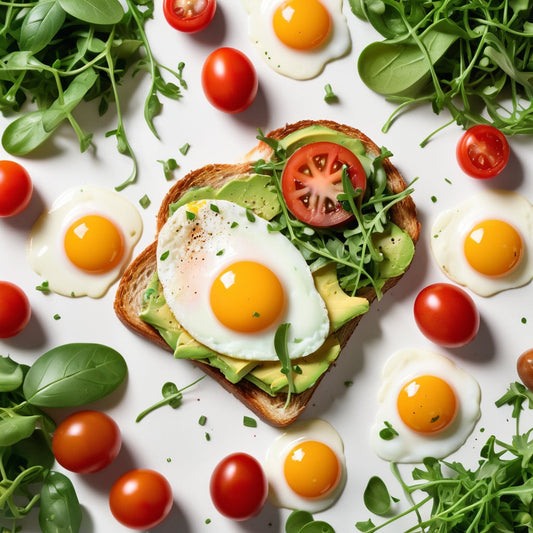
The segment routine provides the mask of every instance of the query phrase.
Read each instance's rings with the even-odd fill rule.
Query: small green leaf
[[[0,357],[0,392],[7,392],[14,391],[21,386],[24,378],[24,373],[22,365],[18,364],[9,357]]]
[[[82,1],[76,0],[58,0],[59,4],[68,14],[82,21],[94,24],[110,25],[119,23],[125,14],[121,4],[118,0],[86,0]]]
[[[365,489],[363,497],[365,505],[369,511],[380,516],[386,515],[389,511],[391,506],[391,500],[389,492],[385,484],[380,477],[374,476],[370,478]]]

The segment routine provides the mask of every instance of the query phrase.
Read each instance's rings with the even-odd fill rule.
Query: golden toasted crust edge
[[[220,371],[204,363],[197,361],[190,361],[198,366],[237,398],[259,417],[273,426],[284,427],[292,423],[305,410],[324,375],[323,374],[311,388],[300,394],[292,395],[289,405],[285,407],[286,395],[282,394],[272,397],[246,380],[233,384],[226,380]],[[122,277],[115,298],[114,309],[121,322],[142,337],[146,338],[167,350],[172,350],[159,335],[156,330],[141,320],[139,315],[144,291],[156,268],[156,241],[143,251],[129,266]],[[238,175],[247,174],[253,172],[253,162],[261,158],[267,159],[273,151],[261,141],[246,157],[247,161],[236,164],[212,164],[190,172],[170,189],[164,199],[157,215],[157,233],[168,218],[170,204],[174,203],[187,191],[193,187],[208,186],[218,188]],[[370,139],[360,131],[349,126],[330,121],[317,121],[305,120],[274,130],[267,135],[272,138],[281,139],[293,132],[311,125],[319,124],[361,140],[367,151],[376,155],[380,153],[379,147]],[[420,229],[415,205],[411,197],[407,197],[391,208],[391,220],[409,234],[415,244],[418,240]],[[389,189],[396,194],[406,189],[406,182],[388,158],[383,161]],[[341,353],[363,316],[361,315],[353,319],[335,333],[341,345]],[[398,276],[388,280],[383,288],[383,292],[389,291],[403,276]],[[361,294],[371,302],[376,298],[375,290],[365,289]]]

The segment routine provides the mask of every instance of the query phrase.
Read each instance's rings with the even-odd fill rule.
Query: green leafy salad
[[[302,392],[313,386],[340,353],[342,339],[337,334],[345,324],[368,310],[370,301],[376,296],[380,299],[386,280],[403,274],[413,258],[414,244],[409,234],[390,220],[389,210],[412,193],[410,188],[394,192],[389,191],[383,160],[392,154],[383,148],[378,155],[367,153],[361,141],[322,126],[314,125],[293,133],[278,141],[260,134],[258,138],[273,147],[273,156],[267,161],[256,161],[253,171],[236,177],[219,188],[203,187],[190,189],[174,204],[170,205],[170,216],[180,207],[198,200],[214,199],[229,200],[248,209],[251,217],[258,216],[268,220],[268,231],[282,233],[294,244],[304,257],[313,275],[315,286],[326,305],[330,322],[330,334],[319,350],[307,356],[293,360],[294,375],[287,378],[287,361],[256,361],[246,360],[216,353],[196,341],[178,323],[166,303],[161,285],[156,272],[144,294],[141,318],[156,328],[173,350],[175,357],[199,360],[218,368],[230,382],[237,383],[244,378],[272,396],[280,392]],[[288,208],[281,185],[281,176],[289,158],[300,147],[325,141],[337,143],[353,152],[361,163],[366,175],[366,189],[354,188],[345,168],[342,173],[342,188],[337,197],[346,212],[353,214],[352,220],[341,226],[329,227],[316,227],[308,225],[295,217]]]
[[[136,156],[128,141],[122,115],[118,88],[126,73],[148,72],[151,80],[144,106],[144,117],[151,131],[158,136],[152,119],[161,111],[160,95],[177,100],[186,84],[182,78],[183,63],[174,71],[158,63],[153,54],[144,29],[146,21],[153,16],[154,0],[125,0],[126,11],[118,0],[25,0],[9,1],[0,3],[0,110],[6,115],[19,114],[5,129],[2,136],[2,146],[12,155],[23,155],[32,151],[49,138],[63,121],[68,121],[77,135],[81,152],[87,150],[92,140],[92,134],[85,131],[72,113],[82,101],[98,99],[98,111],[101,116],[108,110],[110,102],[114,102],[117,116],[116,128],[106,134],[116,138],[118,151],[130,157],[133,163],[133,169],[128,179],[117,188],[122,188],[135,180],[137,172]],[[164,81],[162,74],[163,69],[171,74],[178,84]]]
[[[368,22],[386,39],[369,44],[361,53],[358,62],[358,69],[362,80],[368,87],[400,105],[383,127],[386,132],[395,117],[407,106],[429,102],[436,114],[446,109],[451,113],[452,121],[465,127],[488,122],[506,134],[533,134],[533,21],[531,17],[532,4],[530,0],[493,1],[489,0],[444,0],[437,2],[382,0],[349,0],[352,10],[356,16]]]

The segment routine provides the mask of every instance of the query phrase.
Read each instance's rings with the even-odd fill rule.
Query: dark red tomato
[[[530,349],[521,354],[517,361],[517,370],[519,377],[524,385],[530,390],[533,391],[533,349]]]
[[[457,286],[445,283],[436,283],[425,288],[418,294],[414,304],[414,315],[416,323],[423,334],[433,342],[441,346],[452,348],[464,346],[473,340],[478,332],[480,320],[477,308],[471,297],[463,290]]]
[[[24,210],[28,205],[31,199],[33,190],[33,185],[30,177],[26,170],[16,162],[5,160],[0,160],[0,217],[9,217],[17,214]]]
[[[120,477],[113,485],[110,492],[109,501],[111,512],[120,523],[129,528],[139,530],[151,529],[161,523],[170,513],[173,503],[173,498],[171,486],[164,476],[157,472],[149,469],[136,469],[128,472]]]
[[[260,463],[253,457],[245,453],[238,452],[227,456],[216,466],[210,481],[210,492],[213,503],[221,514],[236,521],[244,521],[256,516],[264,506],[268,492],[268,485],[266,476]]]
[[[13,283],[5,281],[0,281],[0,338],[7,338],[15,336],[23,330],[27,325],[31,316],[31,307],[28,299],[23,290]]]
[[[119,428],[115,421],[105,413],[89,410],[85,410],[73,414],[60,423],[53,436],[52,449],[56,460],[65,468],[70,471],[83,474],[93,473],[101,470],[110,464],[116,457],[120,451],[122,439]]]
[[[477,125],[468,129],[463,135],[459,141],[456,151],[457,159],[460,166],[465,173],[474,178],[483,179],[495,177],[504,169],[508,162],[510,153],[510,149],[507,140],[500,130],[490,125]]]
[[[357,156],[341,145],[329,142],[317,142],[305,145],[294,152],[289,159],[284,169],[281,182],[283,195],[288,208],[295,217],[307,224],[318,227],[330,227],[344,223],[353,218],[353,214],[345,211],[336,197],[343,192],[342,180],[342,168],[346,165],[348,174],[355,189],[360,188],[364,192],[366,185],[366,176],[363,168]]]
[[[240,113],[249,107],[255,99],[258,88],[258,78],[254,67],[250,60],[241,52],[233,48],[223,47],[212,52],[207,58],[203,66],[201,79],[204,92],[208,100],[215,108],[228,113]]]
[[[163,0],[163,13],[168,23],[174,28],[180,31],[190,33],[195,33],[202,30],[207,27],[213,18],[216,10],[216,0]]]

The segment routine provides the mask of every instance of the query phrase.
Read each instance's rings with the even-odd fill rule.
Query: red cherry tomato
[[[97,472],[109,465],[117,456],[121,447],[121,434],[118,426],[114,420],[105,413],[89,410],[84,410],[73,414],[60,423],[54,433],[52,444],[52,450],[57,461],[66,469],[73,472],[84,474]]]
[[[173,498],[171,486],[164,476],[157,472],[149,469],[136,469],[128,472],[120,477],[113,485],[110,492],[109,501],[111,512],[119,522],[129,528],[139,530],[150,529],[161,523],[169,514],[173,504]]]
[[[6,281],[0,281],[0,338],[7,338],[15,336],[23,330],[27,325],[31,316],[31,307],[28,299],[24,291],[14,284]]]
[[[504,169],[508,162],[510,153],[510,149],[507,140],[500,130],[490,125],[478,125],[470,128],[465,132],[459,141],[456,151],[457,159],[460,166],[465,173],[472,177],[480,179],[492,178],[497,175]]]
[[[352,219],[353,215],[343,209],[341,203],[336,200],[337,196],[343,192],[341,180],[342,176],[342,167],[346,164],[348,174],[355,189],[362,188],[363,194],[366,187],[366,176],[363,168],[357,156],[341,145],[329,142],[317,142],[305,145],[294,152],[289,159],[284,169],[281,182],[283,195],[288,208],[295,217],[307,224],[319,227],[329,227],[338,225]]]
[[[16,162],[5,160],[0,160],[0,217],[9,217],[17,214],[24,210],[28,205],[31,199],[33,190],[33,185],[30,177],[26,170]]]
[[[216,0],[164,0],[163,5],[163,13],[168,23],[174,28],[182,32],[193,33],[200,31],[207,27],[213,18],[216,10]]]
[[[418,294],[414,304],[414,315],[416,323],[423,334],[433,342],[441,346],[452,348],[464,346],[473,340],[478,332],[480,320],[477,308],[473,300],[465,291],[458,287],[447,283],[436,283],[425,288]]]
[[[517,372],[523,384],[531,391],[533,391],[533,349],[529,349],[520,355],[517,361]]]
[[[221,514],[236,521],[244,521],[257,515],[264,506],[268,492],[268,485],[265,473],[259,462],[253,457],[245,453],[238,452],[227,456],[216,466],[210,481],[210,492],[213,503]]]
[[[215,108],[228,113],[240,113],[249,107],[256,97],[258,86],[257,74],[253,65],[246,55],[234,48],[224,47],[212,52],[207,58],[203,66],[201,79],[204,92],[208,100]]]

